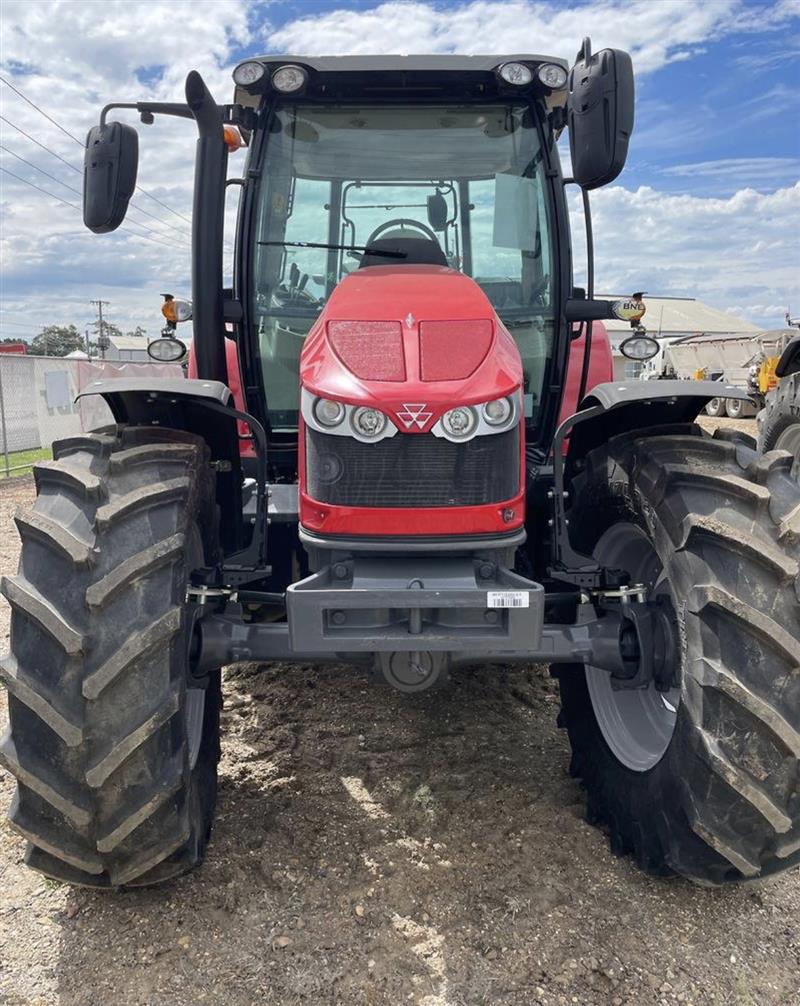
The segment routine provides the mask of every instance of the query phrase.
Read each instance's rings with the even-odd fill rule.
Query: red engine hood
[[[427,432],[444,412],[456,404],[474,404],[513,393],[522,383],[522,365],[516,345],[496,315],[491,304],[475,281],[452,269],[428,265],[384,266],[358,270],[339,283],[305,342],[300,363],[301,384],[312,393],[348,403],[374,405],[391,415],[400,430]]]

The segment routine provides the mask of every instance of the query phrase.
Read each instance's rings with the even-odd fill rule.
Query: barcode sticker
[[[487,608],[525,608],[529,607],[529,595],[527,591],[489,591],[487,594]]]

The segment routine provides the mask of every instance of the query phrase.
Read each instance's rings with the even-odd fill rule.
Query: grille
[[[306,453],[308,494],[315,500],[333,505],[360,507],[461,507],[501,502],[516,496],[519,486],[519,427],[503,433],[476,437],[466,443],[456,443],[428,434],[399,434],[374,443],[363,443],[353,438],[322,433],[306,428]]]

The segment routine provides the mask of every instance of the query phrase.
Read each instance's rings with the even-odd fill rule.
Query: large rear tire
[[[192,622],[190,606],[185,603],[187,578],[191,569],[217,557],[214,475],[203,440],[188,434],[149,427],[85,435],[53,444],[54,461],[34,466],[37,496],[33,511],[16,514],[22,545],[18,576],[3,578],[1,589],[12,608],[11,653],[0,662],[0,673],[9,693],[10,728],[0,748],[0,762],[18,779],[10,823],[29,841],[26,863],[44,874],[65,882],[92,886],[151,885],[186,871],[202,860],[211,828],[219,753],[220,675],[205,689],[193,687],[187,669]]]
[[[562,696],[561,724],[567,728],[573,751],[571,770],[586,785],[589,819],[607,826],[614,851],[634,854],[641,866],[655,873],[675,872],[699,883],[718,884],[771,874],[800,862],[800,605],[797,591],[800,551],[800,488],[790,475],[791,459],[783,453],[761,456],[727,430],[712,439],[693,426],[664,435],[622,435],[591,453],[575,485],[570,527],[575,546],[604,560],[626,556],[634,575],[670,591],[676,613],[681,654],[676,661],[676,688],[665,695],[640,693],[618,701],[612,696],[606,671],[578,665],[556,669]]]
[[[800,459],[800,372],[782,379],[776,388],[767,395],[764,408],[758,416],[758,446],[761,451],[778,450],[788,450],[796,459]]]

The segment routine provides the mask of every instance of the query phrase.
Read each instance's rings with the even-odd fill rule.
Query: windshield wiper
[[[257,245],[268,246],[276,246],[338,250],[343,250],[368,253],[372,255],[390,258],[407,258],[407,252],[378,249],[368,246],[358,246],[300,241],[258,241]]]

